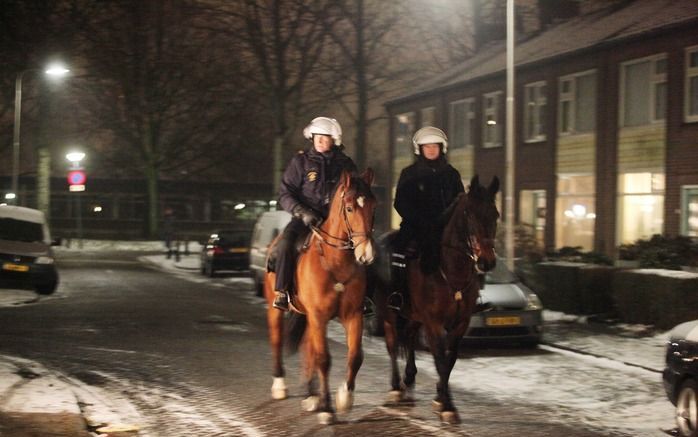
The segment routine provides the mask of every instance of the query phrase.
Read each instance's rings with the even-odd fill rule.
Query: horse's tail
[[[288,318],[286,325],[285,340],[286,348],[289,354],[293,354],[297,352],[306,330],[307,324],[307,316],[292,311]]]

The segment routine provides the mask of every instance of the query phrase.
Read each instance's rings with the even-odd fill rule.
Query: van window
[[[39,241],[43,241],[43,228],[42,224],[9,218],[0,218],[0,239],[12,241],[34,242]]]

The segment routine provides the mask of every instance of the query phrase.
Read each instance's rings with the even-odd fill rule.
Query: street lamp
[[[73,151],[65,155],[66,159],[71,162],[71,173],[80,171],[81,180],[77,181],[70,180],[72,176],[69,176],[69,181],[71,184],[70,191],[75,191],[76,205],[77,213],[76,218],[77,232],[79,248],[82,249],[83,245],[82,236],[82,216],[80,196],[80,192],[84,190],[84,173],[80,164],[85,157],[85,153],[78,151]],[[76,181],[78,185],[73,185]]]
[[[13,143],[13,164],[12,171],[11,194],[15,194],[12,200],[17,204],[18,192],[19,159],[20,155],[20,129],[21,113],[22,91],[22,81],[25,74],[29,72],[37,71],[39,69],[27,69],[18,73],[16,77],[15,88],[14,128]],[[70,71],[61,64],[52,64],[43,72],[52,77],[62,77]]]

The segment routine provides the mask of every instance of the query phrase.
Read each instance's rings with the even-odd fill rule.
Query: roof
[[[588,49],[617,44],[627,40],[641,37],[656,32],[698,21],[698,0],[636,0],[619,9],[610,12],[606,9],[573,18],[516,45],[514,52],[515,58],[515,65],[519,67]],[[409,93],[390,100],[389,104],[416,97],[438,89],[446,88],[475,79],[504,71],[506,67],[506,41],[498,41],[478,51],[473,57],[429,80]]]
[[[5,205],[0,205],[0,218],[8,218],[41,224],[45,223],[44,213],[38,210],[19,206]]]

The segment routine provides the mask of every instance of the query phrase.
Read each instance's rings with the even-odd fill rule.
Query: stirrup
[[[402,307],[404,303],[404,299],[402,295],[399,291],[395,291],[388,296],[387,307],[396,311],[401,311]]]
[[[275,294],[276,294],[272,305],[275,308],[284,311],[288,311],[289,307],[288,294],[285,292],[276,291]]]
[[[364,298],[363,307],[363,315],[366,316],[372,316],[375,314],[374,307],[375,305],[371,299],[367,296]]]

